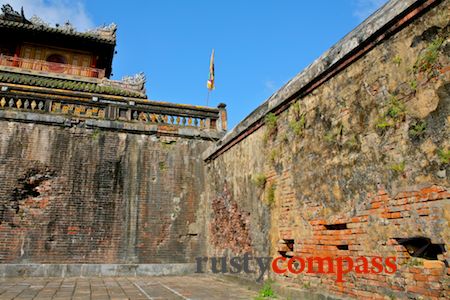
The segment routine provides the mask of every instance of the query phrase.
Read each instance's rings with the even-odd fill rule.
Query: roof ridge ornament
[[[145,72],[141,72],[131,76],[125,76],[120,80],[114,80],[106,78],[106,77],[101,79],[101,81],[100,85],[105,86],[115,87],[117,88],[138,92],[144,94],[146,93],[145,85],[146,81],[146,77],[144,73]]]
[[[114,23],[112,23],[108,25],[105,24],[92,29],[86,31],[85,33],[95,35],[102,37],[111,37],[115,38],[116,37],[117,25]]]
[[[10,4],[4,4],[1,9],[3,13],[3,15],[8,15],[20,17],[22,16],[16,11],[13,8]],[[22,11],[23,13],[23,9],[22,7]]]
[[[140,72],[136,74],[129,76],[123,76],[121,81],[122,81],[127,84],[138,85],[144,85],[146,81],[146,77],[144,72]]]
[[[61,27],[59,27],[60,29],[71,33],[76,32],[78,31],[76,29],[69,21],[68,19]]]
[[[20,14],[19,12],[14,10],[12,6],[9,4],[3,4],[1,8],[2,14],[0,15],[0,19],[8,21],[21,22],[19,23],[31,24],[31,22],[27,20],[24,14],[23,6],[21,9]]]
[[[76,27],[72,23],[67,21],[62,25],[58,24],[52,25],[46,22],[41,18],[39,16],[33,15],[29,21],[25,17],[23,7],[21,8],[21,12],[15,11],[10,4],[3,4],[1,8],[0,20],[2,20],[26,24],[42,29],[46,28],[46,29],[50,28],[67,33],[83,36],[91,36],[91,37],[103,39],[115,42],[116,38],[117,25],[114,22],[108,25],[104,25],[97,27],[93,29],[83,31],[77,31]]]
[[[30,18],[30,22],[34,25],[36,26],[47,27],[47,28],[51,27],[49,23],[45,22],[43,19],[36,15],[34,15]]]

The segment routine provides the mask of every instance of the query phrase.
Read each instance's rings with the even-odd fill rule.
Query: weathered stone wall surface
[[[29,123],[2,121],[0,123],[0,263],[163,263],[194,262],[194,257],[203,254],[204,244],[203,222],[197,213],[204,184],[204,166],[199,154],[211,143],[206,140],[129,133],[72,127],[61,127]]]
[[[393,35],[377,44],[370,51],[322,84],[291,101],[287,109],[277,109],[283,105],[283,94],[294,94],[288,89],[296,84],[296,79],[304,80],[313,67],[289,83],[226,136],[219,145],[207,150],[205,157],[208,161],[210,215],[214,222],[208,230],[208,255],[237,254],[249,251],[254,255],[261,256],[339,257],[396,257],[398,269],[394,274],[348,274],[343,283],[336,282],[336,275],[298,274],[271,275],[278,281],[315,292],[369,299],[404,299],[421,296],[427,299],[445,299],[449,296],[450,202],[450,76],[449,1],[442,1]],[[410,256],[427,242],[434,245],[415,257]],[[425,238],[401,245],[405,238]],[[262,115],[263,126],[254,126]]]

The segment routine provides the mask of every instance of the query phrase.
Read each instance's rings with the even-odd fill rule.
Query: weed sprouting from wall
[[[92,138],[93,140],[97,140],[99,138],[101,131],[99,128],[95,128],[92,133]]]
[[[378,120],[375,126],[379,134],[383,135],[389,128],[394,127],[399,123],[404,121],[406,116],[406,108],[403,102],[398,99],[395,95],[390,95],[388,100],[388,104],[387,108],[386,113],[378,117]]]
[[[404,162],[394,164],[390,166],[390,169],[395,172],[398,173],[403,173],[405,170],[406,163],[403,161]]]
[[[273,206],[275,202],[275,197],[276,185],[273,183],[272,183],[267,187],[266,194],[266,201],[269,206]]]
[[[422,120],[418,120],[418,121],[411,124],[409,128],[408,135],[409,133],[410,138],[415,139],[417,139],[423,137],[425,134],[425,130],[426,132],[427,125],[426,121]]]
[[[389,105],[388,110],[386,116],[388,116],[397,121],[399,121],[403,119],[405,115],[406,109],[404,104],[400,101],[399,101],[395,95],[391,95],[389,99]]]
[[[450,150],[440,149],[438,149],[437,153],[441,163],[444,164],[449,164],[450,162]]]
[[[273,281],[269,280],[265,282],[263,286],[260,290],[257,297],[254,298],[254,300],[259,300],[271,298],[276,298],[276,297],[275,293],[272,287]]]
[[[400,65],[402,61],[402,58],[397,54],[393,59],[393,63],[397,65]]]
[[[265,120],[266,131],[264,137],[264,141],[267,142],[268,142],[268,140],[276,136],[277,132],[277,124],[278,118],[274,113],[270,113],[266,115]]]
[[[266,184],[267,178],[263,173],[257,173],[252,176],[252,182],[259,188],[264,188],[265,184]]]
[[[413,67],[414,73],[425,73],[429,79],[438,75],[439,74],[438,70],[440,66],[439,65],[438,58],[440,53],[441,47],[444,41],[443,37],[437,37],[428,45],[418,57]]]
[[[306,124],[306,118],[304,113],[302,113],[301,106],[299,101],[298,101],[292,104],[292,112],[293,116],[291,121],[289,122],[289,126],[292,131],[293,131],[295,135],[300,136],[302,135]]]

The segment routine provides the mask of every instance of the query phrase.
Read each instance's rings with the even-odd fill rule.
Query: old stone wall
[[[65,127],[0,120],[0,263],[171,263],[194,262],[194,257],[203,254],[204,242],[203,222],[197,212],[204,184],[203,163],[199,155],[211,142],[199,139],[139,134],[85,128]]]
[[[323,83],[292,99],[283,98],[296,83],[315,70],[313,65],[260,107],[223,139],[222,143],[206,152],[209,183],[208,194],[212,223],[208,229],[208,255],[214,256],[250,253],[257,256],[314,257],[396,257],[397,271],[393,274],[372,272],[348,274],[343,282],[336,282],[336,274],[270,274],[278,282],[313,292],[370,299],[406,299],[419,296],[428,299],[443,299],[449,295],[450,201],[450,138],[450,44],[449,1],[443,1],[425,10],[412,22],[391,36],[386,36],[369,51]],[[334,58],[325,56],[323,60],[324,70]],[[412,10],[396,20],[401,22],[413,14]],[[369,30],[377,25],[369,19],[366,26]],[[369,46],[360,42],[362,51]]]

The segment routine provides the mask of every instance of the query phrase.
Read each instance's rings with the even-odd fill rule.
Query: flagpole
[[[206,106],[210,105],[209,104],[209,100],[211,92],[214,88],[214,49],[212,50],[211,59],[210,57],[209,77],[207,83],[208,92],[206,102]]]

